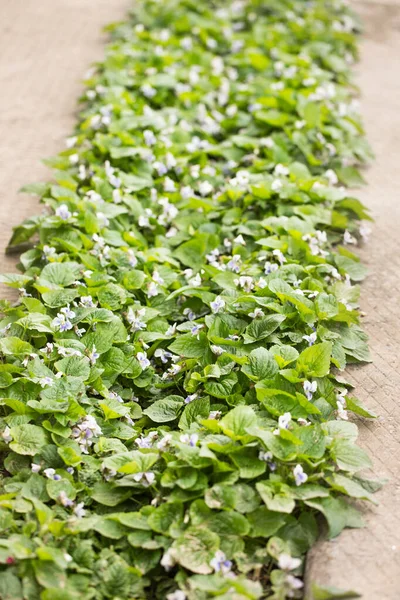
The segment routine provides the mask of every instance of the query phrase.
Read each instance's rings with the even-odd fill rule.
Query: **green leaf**
[[[246,329],[244,336],[245,343],[252,343],[256,341],[264,339],[271,335],[280,325],[285,319],[285,315],[274,314],[258,319],[254,319],[250,325]]]
[[[171,395],[161,400],[156,401],[149,407],[142,412],[156,423],[165,423],[177,419],[184,405],[183,400],[180,396]]]
[[[297,369],[300,373],[304,373],[309,377],[324,377],[329,373],[330,365],[330,360],[332,352],[332,344],[329,342],[322,342],[324,343],[315,344],[305,349],[300,355],[297,361]]]
[[[252,408],[245,405],[239,405],[227,413],[220,422],[220,426],[224,434],[234,439],[240,439],[247,436],[247,428],[256,424],[257,418]]]
[[[174,554],[179,564],[190,571],[195,573],[204,574],[212,573],[213,570],[210,563],[219,547],[219,537],[207,528],[197,527],[189,527],[173,544]]]
[[[11,449],[18,454],[34,456],[37,453],[45,446],[48,440],[46,433],[43,428],[35,425],[27,424],[11,427],[10,435],[12,436],[13,440],[10,444]]]

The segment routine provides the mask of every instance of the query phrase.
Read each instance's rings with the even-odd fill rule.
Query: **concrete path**
[[[400,283],[400,0],[388,0],[384,3],[365,0],[353,4],[365,20],[366,30],[357,77],[362,93],[362,109],[369,137],[378,158],[367,174],[370,185],[358,194],[373,210],[376,222],[370,244],[361,253],[371,273],[362,289],[362,307],[366,314],[364,324],[370,336],[373,363],[351,372],[357,395],[371,408],[381,415],[380,420],[361,426],[361,443],[374,456],[375,472],[390,479],[390,483],[377,495],[380,505],[366,513],[367,526],[365,530],[346,531],[335,541],[318,545],[309,558],[308,580],[357,590],[363,594],[363,600],[398,600],[400,596],[400,405],[398,391],[400,387]],[[0,0],[0,272],[13,271],[16,260],[2,256],[12,227],[39,209],[32,197],[16,194],[22,184],[46,178],[46,170],[39,161],[63,148],[63,139],[70,134],[74,123],[74,108],[81,89],[80,81],[91,62],[102,57],[104,37],[99,34],[102,24],[122,18],[130,0]]]
[[[92,62],[102,58],[106,36],[101,34],[102,27],[108,23],[122,19],[131,4],[131,0],[0,0],[0,253],[0,272],[13,271],[16,259],[4,256],[4,249],[10,237],[12,226],[20,223],[22,219],[39,212],[40,208],[30,196],[16,194],[22,185],[35,181],[45,180],[48,176],[46,168],[40,163],[41,159],[52,155],[64,147],[64,139],[71,134],[75,120],[74,113],[77,99],[82,90],[81,81]],[[12,296],[12,290],[1,287],[1,298]]]
[[[358,196],[371,208],[376,221],[370,241],[361,252],[362,259],[369,269],[369,276],[362,286],[361,306],[366,315],[362,322],[369,335],[373,363],[349,371],[350,378],[355,386],[355,395],[380,416],[379,420],[361,425],[360,430],[361,445],[373,456],[375,475],[389,479],[389,483],[375,496],[380,505],[365,513],[366,529],[346,530],[335,540],[318,544],[311,553],[308,562],[308,585],[312,581],[358,591],[364,600],[399,600],[400,596],[400,317],[400,0],[387,2],[351,2],[364,21],[365,32],[361,46],[361,61],[358,66],[356,80],[361,89],[361,108],[369,139],[376,154],[376,160],[365,173],[369,185],[358,192]]]

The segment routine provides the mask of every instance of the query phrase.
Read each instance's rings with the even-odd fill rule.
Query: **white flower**
[[[138,360],[140,365],[143,370],[147,369],[150,365],[150,361],[147,357],[147,353],[145,352],[138,352],[136,356],[137,360]]]
[[[271,190],[275,192],[277,192],[282,189],[283,185],[282,181],[279,179],[274,179],[272,182],[271,186]]]
[[[86,512],[86,511],[84,508],[84,504],[85,503],[81,502],[74,507],[73,511],[74,515],[78,518],[82,518],[85,516]]]
[[[174,552],[172,548],[169,548],[164,554],[162,557],[160,562],[161,566],[163,566],[166,571],[170,570],[176,563]]]
[[[307,380],[306,379],[303,383],[303,388],[306,396],[309,401],[311,401],[314,393],[316,392],[317,388],[317,382],[315,381],[311,382]]]
[[[228,560],[224,552],[220,550],[217,550],[214,557],[210,562],[210,566],[214,569],[215,572],[221,572],[222,574],[226,574],[230,572],[232,565],[232,561]]]
[[[56,216],[57,216],[63,220],[68,220],[72,215],[72,214],[69,210],[67,205],[65,204],[61,204],[56,210],[55,212]]]
[[[56,481],[61,479],[61,476],[57,474],[56,473],[55,469],[51,468],[45,468],[43,472],[46,477],[50,479],[56,480]]]
[[[265,264],[264,268],[265,274],[269,274],[278,270],[278,268],[279,268],[277,264],[267,261]]]
[[[13,438],[10,434],[11,430],[7,425],[4,430],[1,435],[1,436],[5,443],[10,443],[13,439]]]
[[[39,383],[41,386],[43,388],[47,386],[52,386],[54,381],[53,380],[51,377],[47,376],[46,377],[42,377],[39,381]]]
[[[149,298],[152,297],[157,296],[160,292],[158,286],[158,284],[153,281],[150,281],[147,287],[147,295]]]
[[[156,144],[157,140],[155,136],[153,131],[149,130],[145,130],[143,133],[144,140],[146,145],[149,146]]]
[[[97,361],[97,360],[100,356],[100,355],[97,351],[95,345],[93,345],[92,350],[88,355],[91,365],[94,365]]]
[[[238,244],[245,246],[246,244],[245,239],[244,241],[243,235],[239,234],[236,238],[235,237],[233,241]]]
[[[236,273],[240,273],[241,256],[237,254],[235,254],[228,263],[227,266],[228,269]]]
[[[89,449],[93,444],[93,438],[99,437],[102,433],[101,429],[97,423],[96,419],[91,415],[86,415],[80,422],[76,424],[72,431],[72,437],[77,441],[81,448],[81,451],[85,454],[89,454]]]
[[[44,245],[43,248],[43,254],[46,259],[48,259],[54,257],[56,254],[56,249],[53,247],[46,245]]]
[[[187,444],[192,447],[196,447],[199,438],[198,434],[194,433],[195,434],[182,434],[180,437],[180,441],[183,443]]]
[[[279,249],[274,249],[272,253],[278,260],[281,265],[286,262],[287,262],[287,259]]]
[[[222,412],[218,410],[214,411],[211,411],[209,414],[209,419],[218,419],[222,414]]]
[[[31,463],[31,472],[34,473],[39,473],[41,469],[41,464]]]
[[[288,595],[288,597],[293,597],[293,593],[297,590],[302,589],[304,585],[302,581],[298,578],[290,574],[287,574],[285,582],[289,588]]]
[[[282,429],[288,429],[292,418],[290,412],[286,412],[278,418],[278,428],[274,430],[273,434],[278,435],[279,435],[279,431]]]
[[[135,311],[131,308],[133,307],[129,307],[128,312],[126,317],[128,321],[131,325],[131,332],[140,331],[147,328],[147,326],[145,322],[141,320],[145,315],[145,308]]]
[[[249,316],[254,319],[263,317],[265,313],[264,314],[263,310],[257,307],[256,307],[253,312],[249,313]]]
[[[157,443],[157,448],[162,451],[164,451],[171,443],[172,439],[172,435],[168,433]]]
[[[346,420],[347,422],[348,418],[348,413],[345,409],[342,403],[338,402],[337,403],[337,415],[339,419]]]
[[[186,600],[187,596],[186,595],[183,591],[179,590],[174,591],[176,592],[171,593],[166,596],[166,600]]]
[[[283,553],[279,556],[278,561],[278,565],[280,569],[290,571],[296,569],[300,566],[302,562],[301,559],[292,557],[289,554]]]
[[[344,234],[343,239],[344,244],[348,245],[352,245],[350,244],[356,245],[357,243],[357,242],[356,238],[352,236],[348,230],[345,230]]]
[[[308,480],[308,475],[303,471],[303,467],[299,464],[297,464],[293,470],[293,474],[295,479],[296,486],[300,486]]]
[[[274,175],[277,176],[287,176],[289,173],[289,169],[285,166],[281,164],[277,164],[275,167],[274,171]]]
[[[202,196],[206,196],[210,194],[213,190],[213,186],[207,181],[201,181],[199,184],[199,191],[201,195]]]
[[[133,479],[137,482],[142,484],[143,486],[147,487],[153,484],[155,479],[155,474],[152,472],[140,472],[133,475]]]
[[[146,83],[141,86],[140,90],[145,97],[147,98],[151,98],[155,96],[157,92],[156,91],[150,84]]]
[[[84,307],[85,308],[93,308],[95,307],[95,303],[93,301],[92,296],[88,295],[90,296],[83,296],[81,297],[79,302],[80,306]]]
[[[215,300],[210,303],[210,307],[212,311],[212,313],[216,314],[222,311],[225,306],[225,302],[221,296],[217,296]]]
[[[254,287],[253,278],[248,276],[242,276],[238,279],[234,279],[234,283],[245,290],[246,292],[250,292]]]
[[[309,335],[302,335],[303,339],[307,341],[309,346],[311,346],[315,343],[317,339],[317,335],[316,332],[313,332]]]
[[[59,502],[65,507],[70,507],[74,506],[74,501],[69,498],[64,490],[61,490],[58,497]]]
[[[210,349],[211,349],[212,352],[218,356],[222,355],[224,353],[224,349],[221,347],[217,345],[211,345]]]
[[[338,177],[334,170],[330,169],[329,169],[325,172],[324,176],[328,179],[329,185],[333,186],[337,184],[339,180],[338,181]]]

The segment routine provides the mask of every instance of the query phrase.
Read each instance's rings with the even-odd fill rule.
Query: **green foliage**
[[[5,476],[0,481],[0,597],[11,600],[144,600],[243,600],[300,598],[302,558],[318,536],[317,516],[326,520],[330,537],[363,523],[351,499],[370,500],[374,485],[358,472],[371,465],[368,457],[356,444],[357,426],[347,421],[349,410],[366,418],[373,415],[349,394],[338,374],[348,363],[369,360],[366,336],[359,326],[358,285],[366,271],[350,248],[360,242],[360,220],[369,218],[365,208],[341,186],[363,182],[357,167],[371,156],[352,99],[348,65],[356,54],[353,20],[341,2],[260,1],[141,0],[127,21],[109,27],[112,38],[104,59],[89,76],[78,125],[66,149],[46,163],[53,168],[53,182],[26,186],[23,191],[38,195],[47,210],[16,227],[10,245],[33,244],[21,257],[21,273],[2,276],[1,281],[21,291],[17,305],[3,304],[0,345],[1,443]],[[332,591],[319,591],[317,597],[351,597]]]

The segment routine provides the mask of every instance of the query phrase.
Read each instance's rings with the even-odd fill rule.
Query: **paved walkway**
[[[82,90],[81,81],[90,65],[103,56],[103,45],[106,37],[100,33],[104,25],[122,18],[131,4],[131,0],[0,0],[0,225],[0,272],[13,271],[16,259],[4,256],[4,249],[10,237],[12,226],[20,223],[22,219],[37,213],[40,209],[35,203],[35,199],[27,195],[18,195],[17,191],[22,185],[48,177],[46,168],[40,163],[41,159],[52,155],[64,147],[64,140],[72,131],[75,120],[74,112],[77,99]],[[12,291],[1,286],[1,298],[11,297]]]
[[[376,222],[370,244],[361,252],[371,274],[362,289],[362,307],[366,314],[364,324],[370,335],[373,363],[351,372],[358,396],[371,408],[381,415],[380,420],[361,426],[361,442],[373,455],[377,474],[390,478],[390,483],[377,495],[380,505],[366,513],[367,526],[365,530],[346,531],[335,541],[318,545],[309,559],[309,579],[346,588],[352,587],[363,593],[363,600],[400,600],[400,429],[400,352],[400,305],[399,301],[400,247],[400,33],[400,0],[388,0],[384,3],[365,0],[353,4],[365,19],[366,29],[357,78],[363,94],[362,108],[369,138],[377,155],[377,160],[367,173],[369,184],[359,195],[373,210]],[[38,161],[60,149],[73,128],[75,103],[81,89],[79,82],[91,62],[102,57],[103,37],[99,34],[102,24],[121,18],[130,0],[0,0],[0,272],[14,270],[15,260],[2,254],[10,235],[11,227],[38,210],[31,197],[17,194],[19,186],[46,177],[46,170]]]
[[[369,185],[357,194],[372,210],[375,222],[369,244],[361,251],[362,259],[369,269],[369,276],[362,287],[361,306],[366,315],[362,322],[369,335],[373,363],[350,371],[350,377],[355,386],[355,394],[369,407],[382,417],[378,420],[361,426],[361,444],[373,457],[375,474],[389,479],[389,483],[375,496],[380,505],[368,511],[365,516],[367,528],[359,530],[346,530],[335,540],[317,545],[309,558],[308,580],[358,591],[364,600],[400,600],[400,323],[400,0],[386,2],[352,1],[353,6],[363,19],[366,32],[361,47],[361,61],[358,66],[356,79],[362,94],[361,105],[368,136],[376,155],[376,160],[365,173]]]

